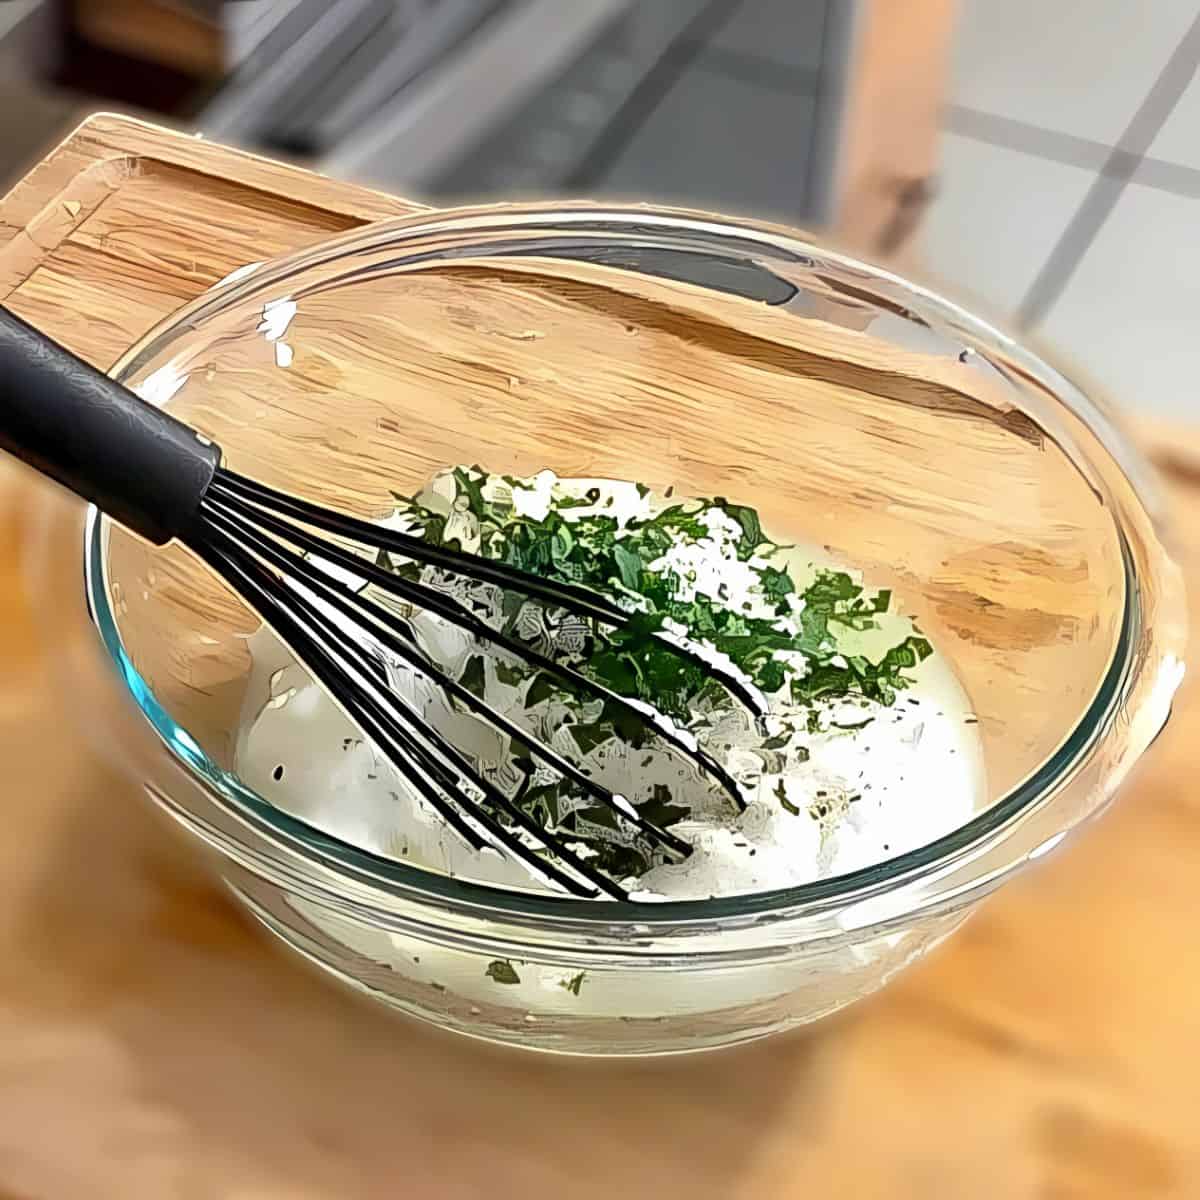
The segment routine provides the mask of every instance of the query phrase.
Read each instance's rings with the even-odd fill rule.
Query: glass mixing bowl
[[[68,649],[73,693],[87,705],[87,725],[189,833],[214,851],[218,871],[249,910],[292,949],[373,998],[444,1027],[517,1046],[589,1054],[660,1054],[734,1043],[811,1021],[865,996],[952,931],[989,892],[1101,808],[1164,723],[1181,671],[1183,601],[1142,464],[1102,409],[1045,362],[936,294],[775,227],[640,207],[532,206],[430,212],[349,234],[227,280],[148,335],[116,368],[117,376],[215,438],[236,470],[370,518],[391,512],[390,491],[409,492],[447,463],[479,462],[492,471],[611,477],[754,504],[772,534],[820,544],[892,592],[953,664],[980,721],[990,801],[970,822],[932,843],[851,874],[756,896],[658,904],[591,903],[482,886],[362,851],[263,800],[230,773],[258,619],[178,547],[155,551],[92,514],[85,529],[86,594],[121,700]],[[70,596],[78,560],[50,585]]]

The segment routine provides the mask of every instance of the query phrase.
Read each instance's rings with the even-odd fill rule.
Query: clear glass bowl
[[[618,1055],[676,1052],[734,1043],[811,1021],[865,996],[952,931],[984,896],[1102,807],[1165,722],[1181,672],[1184,618],[1178,573],[1166,555],[1145,468],[1102,409],[1046,363],[934,293],[776,228],[675,211],[559,205],[438,211],[368,228],[240,274],[186,307],[123,358],[115,374],[214,437],[236,470],[369,517],[390,512],[390,490],[408,491],[447,463],[480,462],[493,471],[615,477],[755,504],[772,533],[819,543],[893,592],[953,664],[979,717],[991,793],[986,811],[938,841],[856,873],[750,897],[648,905],[580,902],[476,886],[359,850],[270,805],[228,773],[258,620],[178,547],[156,552],[92,514],[86,523],[86,596],[113,672],[95,672],[92,641],[62,642],[59,654],[89,729],[193,837],[213,849],[218,870],[247,908],[290,947],[349,984],[402,1011],[467,1034],[542,1050]],[[41,563],[39,585],[72,596],[77,561]],[[54,546],[72,516],[56,505]]]

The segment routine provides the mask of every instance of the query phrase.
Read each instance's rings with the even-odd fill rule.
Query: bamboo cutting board
[[[501,1054],[432,1033],[361,1005],[277,955],[243,920],[128,783],[77,745],[52,689],[17,575],[30,478],[8,467],[0,475],[0,758],[7,830],[0,842],[0,1200],[291,1198],[600,1198],[614,1194],[760,1200],[788,1197],[1040,1200],[1200,1196],[1200,1092],[1194,1058],[1200,1039],[1200,941],[1193,934],[1200,811],[1189,784],[1200,727],[1200,701],[1186,688],[1171,727],[1116,809],[1047,866],[1003,891],[941,952],[868,1004],[813,1032],[674,1064],[598,1067]],[[118,117],[89,120],[0,204],[0,300],[104,367],[153,324],[235,267],[410,208],[410,204]],[[1200,596],[1200,431],[1156,430],[1151,445],[1176,503],[1180,559]]]

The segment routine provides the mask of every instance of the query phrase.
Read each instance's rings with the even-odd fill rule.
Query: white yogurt
[[[695,849],[681,864],[658,866],[641,879],[642,898],[691,899],[771,890],[857,870],[923,845],[964,823],[987,802],[982,752],[969,705],[947,662],[936,654],[913,670],[914,686],[861,730],[828,732],[806,738],[811,758],[788,777],[787,790],[800,816],[785,810],[769,792],[752,800],[742,816],[721,821],[685,821],[674,827]],[[455,876],[530,890],[540,886],[519,863],[470,848],[383,758],[269,631],[263,629],[249,640],[254,665],[248,695],[249,718],[243,725],[237,747],[237,771],[243,782],[276,806],[355,846]],[[808,813],[822,791],[831,797],[829,814],[818,820]],[[863,717],[863,709],[850,705],[832,711],[851,722]],[[461,716],[466,737],[478,742],[479,728],[471,718]],[[661,756],[655,757],[658,778],[669,777]],[[847,792],[860,797],[849,804],[837,799]],[[631,774],[646,756],[634,755]]]
[[[820,731],[805,730],[807,712],[784,691],[771,697],[767,731],[783,744],[767,755],[763,735],[740,705],[694,726],[706,747],[738,781],[747,806],[741,815],[718,788],[703,788],[692,764],[665,744],[633,750],[615,738],[582,755],[550,706],[542,733],[561,754],[579,761],[616,794],[637,798],[659,783],[694,809],[677,830],[695,849],[689,859],[658,865],[633,882],[636,899],[694,899],[783,888],[868,866],[922,845],[965,822],[985,801],[984,761],[969,704],[947,661],[936,653],[907,673],[914,682],[890,707],[855,698],[820,707]],[[244,782],[279,807],[356,846],[451,875],[532,890],[551,886],[496,850],[474,851],[370,743],[268,630],[251,639],[253,666],[237,749],[237,769]],[[646,569],[669,573],[679,600],[720,594],[729,610],[769,618],[780,631],[795,635],[804,600],[790,596],[791,615],[778,616],[773,603],[756,590],[763,559],[740,560],[733,548],[742,529],[726,512],[713,507],[700,515],[706,536],[679,540]],[[493,476],[484,487],[489,499],[506,490],[516,511],[540,521],[558,496],[584,497],[597,490],[595,504],[562,510],[570,521],[598,513],[615,517],[621,530],[667,504],[632,484],[598,480],[560,480],[547,470],[513,487]],[[445,737],[490,771],[503,788],[509,740],[478,718],[448,705],[442,693],[400,661],[388,660],[393,688]],[[456,678],[480,647],[474,636],[430,613],[417,613],[410,622],[431,658]],[[479,528],[456,501],[456,483],[443,474],[422,493],[424,504],[447,515],[447,529],[470,550],[478,546]],[[886,612],[874,631],[841,631],[837,649],[873,658],[912,631],[904,617]],[[519,685],[510,685],[488,665],[484,700],[516,721],[526,716]],[[822,553],[795,546],[776,565],[790,573],[800,594],[815,564],[832,565]],[[460,581],[471,599],[498,608],[498,594]],[[808,666],[799,651],[775,652],[802,676]],[[411,518],[400,513],[385,524],[406,529]],[[706,652],[715,663],[722,658],[711,645]]]
[[[914,683],[890,707],[848,700],[822,709],[820,732],[795,735],[809,753],[805,762],[782,752],[764,765],[761,735],[744,715],[732,714],[706,733],[707,744],[740,783],[748,805],[741,815],[720,795],[687,793],[691,767],[668,749],[635,752],[611,740],[584,760],[613,792],[636,796],[658,781],[694,802],[692,816],[671,828],[695,848],[684,862],[658,864],[632,883],[635,900],[702,899],[789,887],[867,867],[925,844],[967,822],[987,801],[982,751],[970,705],[948,662],[936,653],[908,672]],[[468,846],[342,713],[269,631],[263,629],[250,640],[253,666],[237,749],[236,770],[247,785],[280,808],[355,846],[448,875],[529,891],[551,889],[518,861]],[[493,969],[476,957],[308,912],[333,937],[417,981],[445,987],[461,996],[551,1012],[586,1009],[634,1016],[706,1010],[763,996],[764,979],[730,976],[730,995],[694,997],[637,993],[627,981],[517,962]],[[711,538],[670,548],[654,568],[677,571],[681,588],[726,595],[731,607],[756,602],[753,571],[720,550],[738,532],[714,509],[704,518]],[[440,693],[399,663],[391,663],[392,683],[441,733],[482,763],[504,763],[508,741],[472,716],[449,708]],[[479,647],[471,636],[435,617],[420,613],[414,620],[420,639],[439,664],[456,674]],[[545,516],[556,486],[567,484],[580,495],[602,480],[558,481],[546,471],[512,492],[513,506],[536,520]],[[603,483],[605,512],[625,524],[654,504],[630,484]],[[907,634],[908,622],[889,613],[880,631],[852,635],[847,653],[871,654]],[[489,670],[486,700],[515,717],[521,698]],[[798,547],[788,555],[787,570],[801,578],[813,562],[847,571],[814,549]],[[797,985],[792,969],[772,974],[766,990],[777,995]],[[772,729],[792,712],[772,698]],[[557,735],[556,747],[578,759],[578,749]],[[441,495],[452,520],[464,520],[452,511],[453,492]],[[456,532],[470,548],[469,519]],[[779,628],[794,634],[794,612]]]

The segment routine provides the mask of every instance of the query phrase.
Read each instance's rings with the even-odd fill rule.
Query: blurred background
[[[1055,0],[903,0],[336,0],[0,0],[0,186],[11,181],[87,112],[101,107],[137,113],[401,194],[440,202],[562,193],[663,199],[825,228],[876,257],[903,255],[906,268],[932,277],[1003,320],[1084,362],[1118,400],[1154,415],[1191,415],[1200,350],[1189,333],[1200,303],[1195,225],[1200,197],[1200,38],[1197,0]]]

